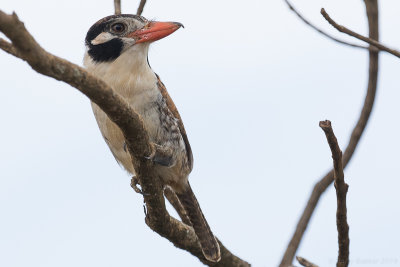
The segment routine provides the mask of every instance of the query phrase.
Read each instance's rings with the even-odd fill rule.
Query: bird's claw
[[[146,196],[151,195],[146,193],[145,193],[137,186],[140,185],[138,178],[136,176],[132,176],[131,182],[131,186],[134,190],[135,192],[143,195]]]

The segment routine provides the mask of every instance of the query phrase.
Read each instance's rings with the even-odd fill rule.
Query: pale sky
[[[181,113],[194,154],[195,164],[189,181],[214,232],[231,251],[256,266],[277,266],[287,245],[314,184],[332,165],[330,151],[323,132],[317,125],[320,120],[330,119],[342,149],[347,144],[351,130],[358,117],[366,90],[367,76],[367,52],[343,46],[326,39],[305,25],[288,9],[283,0],[213,1],[148,0],[143,15],[150,19],[182,22],[186,27],[152,45],[149,58],[152,67],[161,77]],[[197,259],[156,234],[144,224],[143,199],[130,188],[130,178],[114,160],[99,132],[87,98],[70,86],[38,74],[22,61],[0,51],[0,89],[2,130],[0,134],[0,266],[14,267],[127,266],[203,266]],[[399,87],[400,60],[382,52],[380,60],[379,84],[376,102],[368,127],[352,160],[345,172],[345,178],[350,187],[348,194],[348,217],[350,228],[350,257],[352,266],[400,266],[399,164],[400,132],[398,121],[400,92]],[[1,0],[0,9],[7,12],[15,11],[39,43],[49,52],[81,65],[86,32],[95,21],[114,12],[112,0],[91,1]],[[330,187],[320,201],[297,254],[323,266],[335,266],[337,256],[336,203],[334,188]],[[358,42],[331,29],[319,13],[322,6],[339,22],[363,34],[367,32],[364,1],[293,0],[293,4],[318,26],[343,39]],[[399,20],[400,1],[396,0],[380,1],[381,42],[400,49]],[[139,1],[122,1],[123,13],[135,13]]]

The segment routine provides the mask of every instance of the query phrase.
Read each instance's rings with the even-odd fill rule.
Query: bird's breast
[[[186,184],[188,175],[190,171],[186,154],[186,148],[179,127],[179,121],[170,110],[168,106],[165,98],[159,89],[157,77],[148,65],[147,62],[143,63],[132,61],[127,57],[110,62],[95,64],[89,60],[85,61],[85,65],[88,70],[102,79],[127,101],[132,108],[141,116],[151,141],[164,147],[172,148],[174,153],[173,157],[176,164],[171,168],[161,166],[157,168],[167,184],[174,183],[179,183]],[[92,104],[95,116],[103,136],[117,161],[123,165],[126,170],[133,174],[134,170],[129,153],[126,148],[124,136],[120,130],[97,105]]]

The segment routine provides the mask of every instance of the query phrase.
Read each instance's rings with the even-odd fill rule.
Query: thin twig
[[[144,7],[146,3],[146,0],[141,0],[137,10],[137,13],[136,14],[140,16],[141,15],[142,15]]]
[[[318,266],[312,263],[306,259],[298,256],[296,256],[296,258],[300,265],[304,266],[305,267],[318,267]]]
[[[377,85],[379,62],[379,53],[375,50],[369,49],[369,71],[367,92],[359,119],[353,130],[348,144],[343,155],[343,166],[345,168],[351,159],[369,120],[370,116],[375,100]],[[298,222],[294,233],[283,256],[279,267],[285,267],[290,266],[302,239],[309,222],[321,196],[333,181],[334,178],[333,169],[322,178],[315,185],[310,196],[308,201]],[[369,37],[375,40],[379,40],[379,31],[378,8],[377,0],[364,0],[367,12],[369,31]]]
[[[350,43],[347,42],[339,39],[327,33],[321,29],[314,25],[299,12],[294,7],[289,1],[290,0],[284,0],[288,6],[290,10],[292,10],[306,25],[310,26],[310,27],[326,37],[341,44],[356,48],[368,49],[368,47],[356,44]]]
[[[28,62],[31,67],[38,72],[45,75],[67,83],[76,88],[102,109],[114,123],[118,125],[124,135],[129,153],[131,154],[136,174],[139,179],[147,209],[146,220],[147,225],[153,230],[170,241],[177,247],[189,252],[205,264],[212,266],[249,266],[249,264],[234,255],[220,243],[221,253],[221,261],[216,264],[208,262],[204,257],[196,235],[192,228],[170,216],[166,210],[163,192],[163,185],[154,170],[153,163],[145,157],[153,153],[148,134],[139,115],[133,111],[128,103],[102,80],[92,75],[82,68],[63,59],[46,52],[34,39],[26,29],[15,13],[11,15],[6,14],[0,10],[0,29],[10,40],[17,51],[14,55]]]
[[[117,15],[121,14],[121,0],[114,0],[114,3],[115,15]]]
[[[337,207],[336,220],[338,235],[339,252],[338,255],[337,267],[347,267],[349,263],[349,227],[347,221],[347,213],[346,198],[348,187],[344,180],[343,164],[342,159],[342,151],[341,151],[331,125],[331,121],[325,120],[327,121],[321,121],[319,125],[325,133],[327,140],[331,150],[332,154],[334,169],[334,183],[336,191],[337,201]]]
[[[400,51],[393,49],[389,48],[386,46],[370,38],[364,36],[353,31],[349,29],[344,26],[337,24],[328,14],[325,10],[326,9],[322,8],[321,13],[326,20],[335,28],[339,31],[346,34],[368,43],[373,46],[379,49],[379,50],[387,52],[395,56],[400,58]]]

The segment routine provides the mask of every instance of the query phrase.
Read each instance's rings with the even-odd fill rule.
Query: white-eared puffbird
[[[148,51],[151,43],[167,36],[179,29],[183,25],[175,22],[160,22],[148,20],[141,16],[121,14],[105,17],[94,24],[88,31],[85,42],[86,48],[84,59],[84,65],[89,72],[101,78],[129,103],[132,108],[140,115],[148,132],[151,142],[165,153],[157,153],[149,158],[154,161],[155,172],[166,186],[170,186],[177,195],[187,214],[198,238],[205,258],[212,262],[218,262],[221,257],[219,245],[210,228],[201,210],[188,181],[188,177],[193,167],[193,158],[191,149],[182,120],[176,107],[159,77],[151,68],[148,61]],[[131,175],[135,175],[134,167],[123,136],[121,131],[96,104],[92,103],[92,107],[100,130],[114,157]]]

